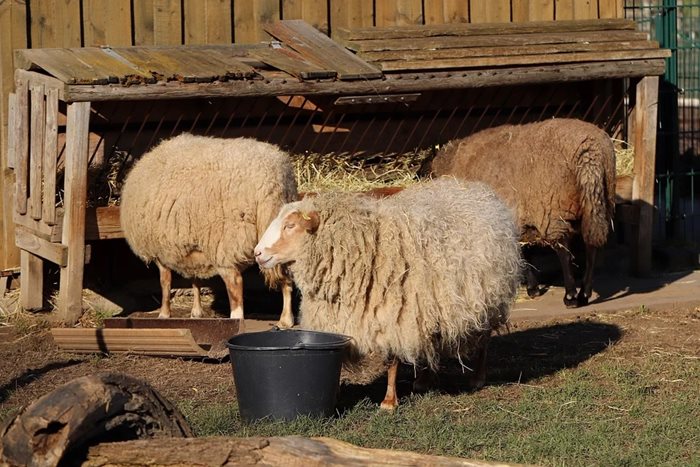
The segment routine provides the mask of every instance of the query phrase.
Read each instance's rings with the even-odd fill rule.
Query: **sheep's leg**
[[[393,411],[398,407],[398,399],[396,393],[396,381],[398,366],[398,360],[394,358],[387,371],[387,389],[385,397],[380,406],[381,409]]]
[[[420,369],[416,378],[413,383],[412,389],[414,393],[424,393],[437,386],[438,382],[438,377],[437,373],[429,368]]]
[[[562,268],[565,290],[564,303],[567,308],[572,308],[578,306],[576,286],[573,272],[572,255],[569,249],[568,242],[555,245],[554,248],[558,256]]]
[[[155,262],[159,270],[161,290],[162,293],[161,306],[158,318],[170,318],[171,312],[170,294],[172,281],[172,272],[158,261],[156,260]]]
[[[530,260],[532,255],[529,253],[527,248],[523,248],[522,251],[526,264],[526,284],[528,296],[531,298],[535,298],[542,295],[544,293],[544,289],[540,288],[538,279],[536,274],[535,269]]]
[[[592,294],[592,287],[593,275],[597,251],[597,248],[587,245],[586,246],[586,267],[584,275],[582,287],[577,297],[578,305],[583,306],[587,305]]]
[[[291,279],[285,278],[282,285],[283,305],[283,309],[277,325],[280,329],[288,329],[294,327],[294,319],[292,311],[292,284]]]
[[[192,287],[193,293],[193,305],[191,311],[191,318],[202,318],[204,315],[203,309],[201,303],[201,293],[199,281],[197,279],[193,279]]]
[[[472,364],[474,367],[469,377],[468,382],[469,387],[474,390],[482,388],[485,384],[486,380],[486,363],[487,351],[490,339],[490,332],[488,332],[478,338],[478,342],[473,355]]]
[[[224,282],[225,283],[228,295],[230,308],[230,319],[240,319],[242,322],[244,318],[243,307],[243,282],[241,272],[236,268],[226,268],[218,271]]]

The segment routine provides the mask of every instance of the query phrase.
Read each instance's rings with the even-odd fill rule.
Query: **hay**
[[[351,191],[365,191],[377,188],[396,187],[405,187],[417,182],[418,178],[417,174],[423,162],[432,154],[432,149],[420,152],[386,156],[376,156],[368,158],[361,158],[350,156],[330,154],[307,153],[294,155],[292,159],[299,192],[315,192],[332,190]]]
[[[616,161],[616,176],[629,176],[633,175],[634,169],[634,148],[627,142],[617,139],[613,139],[615,149]]]

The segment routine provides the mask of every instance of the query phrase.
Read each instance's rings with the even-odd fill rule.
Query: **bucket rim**
[[[230,338],[225,344],[227,348],[231,350],[254,351],[268,351],[307,350],[332,350],[341,349],[347,346],[353,339],[351,336],[341,334],[318,331],[295,329],[270,329],[272,330],[244,333],[238,334]],[[266,335],[274,333],[297,333],[299,332],[317,334],[323,334],[329,336],[333,336],[337,338],[337,342],[319,343],[309,343],[299,342],[289,345],[263,346],[244,345],[231,343],[231,340],[244,335]]]

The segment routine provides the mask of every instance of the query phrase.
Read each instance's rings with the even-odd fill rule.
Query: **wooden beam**
[[[58,90],[49,88],[46,92],[45,126],[43,148],[43,185],[42,220],[49,225],[54,225],[56,218],[56,192],[57,170],[58,148],[58,116],[59,112],[58,97]]]
[[[37,311],[43,309],[43,287],[44,283],[43,266],[44,262],[43,259],[26,250],[20,250],[20,265],[21,275],[20,298],[20,305],[24,310],[33,311]]]
[[[43,164],[44,152],[43,148],[44,140],[45,114],[45,106],[44,89],[42,85],[30,84],[30,135],[29,176],[29,213],[32,218],[36,220],[41,219],[42,209],[42,198]]]
[[[651,271],[651,253],[654,211],[654,191],[657,121],[659,76],[649,76],[641,79],[636,86],[636,97],[633,114],[635,123],[634,128],[633,143],[635,154],[634,160],[633,203],[639,208],[639,220],[634,267],[634,272],[639,275],[648,275]]]
[[[546,65],[526,67],[509,67],[484,70],[463,70],[449,72],[387,74],[383,80],[323,81],[324,80],[299,82],[288,77],[271,76],[266,80],[232,81],[218,83],[214,86],[206,86],[196,83],[168,83],[156,86],[67,86],[66,99],[73,102],[89,101],[94,102],[101,101],[158,100],[196,97],[200,98],[299,95],[315,96],[349,94],[428,92],[432,90],[475,88],[508,85],[583,81],[595,79],[620,78],[632,78],[651,75],[662,75],[665,70],[665,61],[661,59],[623,60],[611,62],[589,62],[577,64]]]
[[[35,256],[48,260],[63,267],[67,265],[67,250],[64,245],[57,243],[53,243],[33,234],[32,232],[22,227],[15,228],[15,235],[16,245],[23,250],[31,253]]]
[[[410,70],[415,71],[439,69],[487,68],[491,67],[565,63],[577,63],[601,60],[610,61],[636,59],[652,59],[669,57],[671,51],[667,49],[653,49],[648,50],[599,51],[595,52],[579,52],[556,54],[519,55],[490,57],[458,58],[418,60],[398,60],[378,62],[383,71],[403,71]]]
[[[445,467],[507,467],[515,464],[501,463],[453,457],[429,455],[397,450],[364,448],[331,438],[306,438],[299,436],[259,437],[161,438],[128,441],[120,443],[106,443],[90,447],[86,464],[95,467],[114,465],[142,465],[152,463],[156,465],[195,465],[264,466],[268,465],[313,467],[332,466],[422,466]]]
[[[15,165],[15,203],[16,211],[21,214],[25,214],[27,210],[28,175],[29,165],[29,102],[27,82],[23,80],[18,80],[16,84],[16,101],[17,107],[16,126],[17,132],[16,136],[13,161]]]
[[[66,265],[60,269],[58,316],[59,320],[71,324],[75,323],[82,314],[82,301],[83,271],[85,252],[85,217],[87,190],[88,148],[90,111],[90,102],[69,104],[67,114],[67,134],[65,162],[65,195],[62,243],[68,249]]]

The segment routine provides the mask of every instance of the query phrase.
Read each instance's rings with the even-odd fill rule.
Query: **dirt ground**
[[[509,330],[492,339],[489,355],[489,384],[505,384],[543,378],[562,369],[574,367],[595,355],[603,359],[635,359],[643,349],[687,355],[691,358],[700,358],[700,307],[669,306],[665,308],[650,309],[643,307],[608,313],[592,313],[575,318],[513,321]],[[185,402],[197,405],[234,401],[236,396],[229,361],[218,362],[193,359],[149,357],[123,354],[110,356],[71,354],[57,348],[46,330],[23,335],[6,331],[0,334],[0,417],[6,417],[16,409],[76,377],[102,371],[122,372],[147,381],[167,398],[177,403]],[[451,390],[451,378],[443,377],[443,390]],[[403,385],[407,385],[410,372],[403,372]],[[351,388],[353,392],[363,392],[364,388]]]

